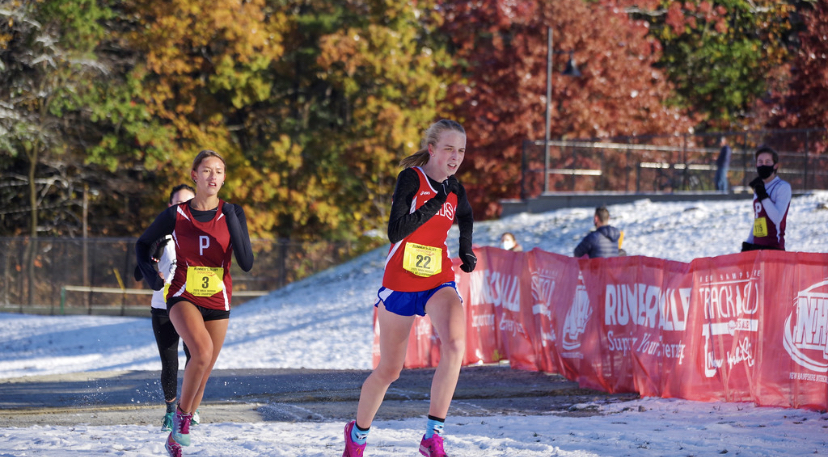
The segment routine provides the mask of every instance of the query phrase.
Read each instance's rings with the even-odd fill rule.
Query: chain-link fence
[[[528,140],[523,143],[521,199],[533,198],[547,192],[573,192],[596,191],[644,192],[712,191],[716,189],[714,180],[721,137],[725,138],[732,151],[728,179],[731,186],[746,186],[756,175],[754,152],[762,145],[770,146],[780,154],[780,177],[789,182],[794,190],[828,189],[828,132],[824,129],[770,130],[660,136],[621,137],[598,141],[549,141],[548,152],[545,156],[546,144],[545,140]]]
[[[142,281],[136,282],[133,274],[136,264],[134,251],[136,239],[130,238],[0,238],[0,311],[51,314],[81,314],[148,315],[151,290]],[[244,272],[233,262],[231,269],[233,281],[233,305],[237,305],[258,295],[262,295],[295,281],[343,262],[382,243],[377,240],[349,243],[251,240],[255,260],[254,267],[250,272]]]

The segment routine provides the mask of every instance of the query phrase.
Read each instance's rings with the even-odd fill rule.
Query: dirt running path
[[[0,379],[0,426],[26,427],[37,424],[64,425],[160,424],[164,412],[158,371],[134,372],[94,372],[7,379]],[[325,421],[350,419],[355,413],[361,385],[370,371],[283,369],[214,370],[207,387],[205,400],[201,407],[202,422]],[[560,376],[513,370],[504,366],[463,367],[451,411],[451,416],[484,416],[510,414],[531,415],[548,413],[587,415],[595,413],[585,403],[603,403],[631,400],[639,397],[633,394],[611,395],[582,388]],[[378,421],[425,416],[433,369],[404,370],[400,379],[392,385],[377,416]]]

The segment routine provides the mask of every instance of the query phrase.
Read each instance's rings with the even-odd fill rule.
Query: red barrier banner
[[[530,291],[532,277],[528,273],[524,260],[525,256],[521,253],[495,249],[486,249],[481,251],[481,255],[484,259],[485,268],[471,273],[471,292],[469,303],[471,309],[484,309],[494,312],[494,321],[485,330],[494,329],[494,351],[491,359],[506,358],[514,369],[537,371],[536,355],[528,330],[534,326],[532,320],[532,303]]]
[[[457,267],[455,277],[466,313],[466,358],[473,363],[495,363],[505,358],[500,341],[500,333],[497,329],[497,311],[493,302],[484,298],[484,294],[488,290],[486,286],[487,277],[491,276],[489,272],[489,258],[485,250],[476,251],[478,258],[476,269],[470,274],[463,273]]]
[[[602,259],[577,259],[541,251],[517,253],[486,247],[475,249],[479,265],[470,275],[460,271],[455,261],[455,276],[466,313],[467,340],[464,364],[508,362],[515,369],[560,373],[584,386],[609,392],[637,392],[644,396],[674,397],[700,401],[751,401],[761,405],[823,409],[828,408],[828,254],[757,251],[696,260],[686,263],[637,256]],[[409,341],[405,367],[430,367],[439,363],[439,341],[427,318],[416,318]],[[379,333],[375,332],[375,367],[378,360],[377,345]]]
[[[684,333],[690,345],[685,347],[688,361],[695,363],[682,367],[677,376],[666,385],[663,395],[698,400],[748,401],[752,398],[750,381],[754,376],[759,324],[762,314],[759,286],[762,274],[761,266],[756,262],[757,252],[694,260],[690,265],[692,278],[690,324]]]
[[[800,253],[766,252],[761,259],[763,268],[760,284],[760,308],[764,309],[766,317],[760,324],[760,345],[756,355],[757,376],[754,394],[766,405],[801,407],[812,409],[826,409],[828,386],[828,255]]]
[[[585,298],[583,283],[579,283],[578,260],[535,249],[528,255],[524,255],[525,274],[531,277],[531,304],[532,320],[528,326],[530,339],[536,355],[535,362],[537,370],[549,373],[561,373],[570,378],[574,378],[578,372],[583,355],[580,350],[580,337],[584,332],[584,324],[588,319],[591,312],[587,302],[578,299]]]

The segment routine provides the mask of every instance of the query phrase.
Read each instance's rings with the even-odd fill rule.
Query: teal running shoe
[[[173,427],[174,416],[175,414],[174,412],[170,412],[165,414],[162,424],[161,430],[166,432],[171,431],[172,431]]]
[[[190,437],[189,430],[192,414],[187,414],[178,409],[174,415],[173,428],[171,436],[174,441],[182,446],[190,446]]]

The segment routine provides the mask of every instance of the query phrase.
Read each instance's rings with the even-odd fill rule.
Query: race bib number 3
[[[408,271],[418,276],[425,277],[429,277],[441,272],[442,256],[442,249],[436,247],[421,245],[413,243],[406,243],[403,259],[403,268]]]
[[[761,217],[756,219],[755,218],[753,232],[754,237],[764,237],[768,236],[767,220],[763,217]]]
[[[186,290],[196,297],[208,297],[217,293],[223,289],[223,268],[199,266],[190,266],[187,270]]]

